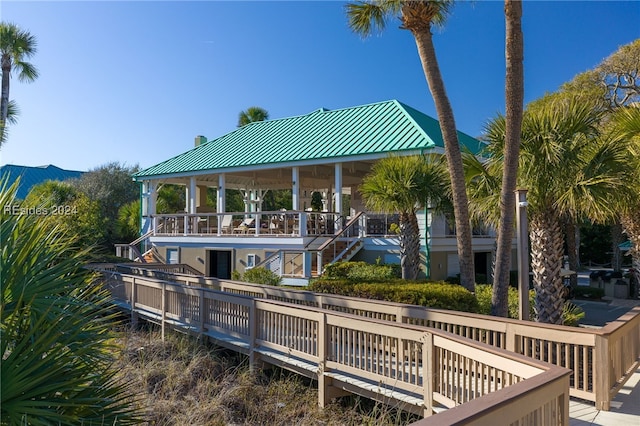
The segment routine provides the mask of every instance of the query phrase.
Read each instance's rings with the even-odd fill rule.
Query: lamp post
[[[430,251],[431,235],[431,227],[430,208],[428,200],[425,204],[425,271],[426,279],[431,279],[431,255]]]
[[[515,190],[517,204],[516,213],[517,239],[518,289],[519,287],[519,320],[529,320],[529,250],[528,237],[527,196],[527,189],[517,189]]]

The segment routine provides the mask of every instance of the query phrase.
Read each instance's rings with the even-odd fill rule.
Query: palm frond
[[[109,368],[113,360],[109,350],[111,346],[111,329],[116,323],[111,298],[95,281],[95,277],[83,267],[87,252],[74,250],[73,243],[59,227],[52,227],[44,218],[18,210],[4,209],[0,212],[0,239],[3,243],[0,252],[1,295],[0,314],[2,321],[0,348],[2,355],[0,393],[0,424],[137,424],[138,416],[126,385],[116,383],[114,371]],[[16,205],[17,180],[10,188],[5,181],[1,184],[0,203],[4,206]]]
[[[363,37],[367,37],[375,33],[383,31],[386,26],[386,21],[388,16],[391,12],[385,7],[384,2],[357,2],[346,4],[346,11],[349,27],[355,32]]]

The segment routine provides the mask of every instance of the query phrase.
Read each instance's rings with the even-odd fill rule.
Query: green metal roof
[[[20,178],[20,182],[16,196],[19,199],[25,199],[32,187],[49,180],[58,181],[62,181],[70,179],[80,178],[84,172],[79,171],[67,170],[51,165],[34,167],[8,164],[0,167],[0,178],[7,181],[8,185],[12,184],[16,179]]]
[[[167,176],[192,172],[230,170],[241,167],[260,166],[314,160],[326,160],[374,154],[385,155],[389,153],[430,149],[436,147],[444,147],[438,121],[395,100],[336,110],[319,109],[306,115],[251,123],[218,138],[211,140],[175,157],[136,173],[133,177],[139,180],[154,176]],[[480,148],[480,142],[468,135],[458,131],[460,143],[475,153]]]

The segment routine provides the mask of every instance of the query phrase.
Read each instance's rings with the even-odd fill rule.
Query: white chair
[[[232,221],[233,217],[229,214],[230,215],[223,215],[221,221],[221,232],[224,233],[232,233],[233,229]]]

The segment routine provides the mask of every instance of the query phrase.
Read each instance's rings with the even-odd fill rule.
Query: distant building
[[[80,171],[65,170],[52,165],[40,166],[36,167],[13,165],[5,165],[0,167],[0,176],[2,180],[7,179],[10,186],[16,179],[21,178],[16,197],[23,200],[27,195],[33,186],[51,180],[58,181],[62,181],[81,177],[84,172]]]

